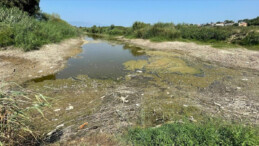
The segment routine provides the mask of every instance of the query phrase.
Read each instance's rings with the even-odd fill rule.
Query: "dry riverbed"
[[[86,41],[80,37],[76,39],[71,39],[63,41],[58,44],[50,44],[44,46],[38,50],[28,52],[24,52],[20,49],[16,49],[6,50],[0,51],[0,81],[12,81],[22,83],[28,80],[33,79],[52,74],[56,73],[65,67],[67,59],[76,55],[82,51],[81,47]]]
[[[258,126],[259,89],[258,53],[253,51],[238,50],[246,52],[240,61],[238,65],[231,66],[234,62],[227,60],[230,64],[219,65],[225,61],[210,60],[204,56],[210,55],[210,52],[217,51],[214,49],[206,51],[207,46],[199,46],[195,44],[172,42],[168,42],[161,45],[144,40],[123,40],[132,45],[137,45],[148,49],[138,50],[148,56],[149,59],[131,60],[124,63],[124,69],[128,71],[126,75],[116,80],[108,79],[94,79],[84,75],[66,79],[48,80],[40,82],[29,82],[25,85],[27,90],[45,95],[52,106],[43,109],[46,118],[42,118],[39,113],[31,113],[33,118],[32,122],[40,134],[44,135],[43,142],[53,145],[127,145],[119,138],[131,127],[156,127],[166,123],[182,122],[189,121],[195,123],[206,121],[208,117],[237,122],[245,124]],[[53,73],[62,68],[66,61],[66,58],[77,54],[80,49],[71,49],[67,48],[69,54],[63,54],[59,61],[57,56],[44,56],[48,68],[52,66],[57,69],[50,72]],[[230,53],[236,60],[238,55],[229,50],[218,50],[220,54],[225,51],[227,55],[222,55],[221,59],[227,58]],[[250,66],[243,62],[252,58],[256,60],[250,61],[255,66]],[[33,61],[43,56],[32,56],[39,53],[30,52],[34,55],[30,55]],[[4,60],[8,59],[7,51],[2,51],[0,56],[7,56]],[[81,41],[75,39],[72,44],[76,44],[81,45]],[[32,73],[27,72],[23,72],[25,78]],[[36,74],[37,76],[42,68],[37,68]],[[16,64],[16,65],[23,69],[23,64]],[[195,55],[194,49],[201,51]],[[203,57],[197,55],[200,53],[205,53]],[[9,78],[18,79],[15,77],[9,76]],[[92,43],[98,43],[97,40]],[[189,46],[191,48],[188,53]],[[45,49],[48,50],[47,45]]]
[[[130,44],[146,48],[158,50],[175,51],[177,51],[190,56],[196,57],[205,61],[215,62],[219,63],[224,66],[231,67],[237,67],[253,69],[259,71],[259,51],[254,51],[248,50],[241,48],[227,49],[217,49],[212,47],[208,45],[199,45],[194,43],[178,42],[177,41],[173,42],[151,42],[150,40],[138,39],[129,39],[122,37],[118,37],[117,39]]]

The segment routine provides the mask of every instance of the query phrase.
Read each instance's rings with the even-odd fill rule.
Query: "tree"
[[[234,21],[232,20],[225,20],[224,23],[234,23]]]
[[[0,6],[5,6],[10,8],[11,7],[17,7],[22,10],[27,12],[31,15],[33,15],[39,11],[40,9],[39,5],[40,1],[41,0],[1,0],[0,2]]]

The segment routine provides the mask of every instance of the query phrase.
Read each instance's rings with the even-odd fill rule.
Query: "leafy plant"
[[[149,145],[147,146],[156,145],[214,145],[259,145],[259,136],[257,131],[251,127],[247,126],[243,126],[234,124],[229,124],[215,123],[211,121],[199,124],[187,122],[185,123],[178,123],[166,124],[158,128],[149,128],[145,129],[139,128],[129,129],[127,136],[128,141],[134,145]]]
[[[48,102],[47,101],[47,97],[44,96],[40,94],[36,94],[35,93],[34,98],[29,97],[28,91],[26,91],[21,87],[19,85],[8,83],[2,83],[0,87],[0,130],[1,128],[0,136],[0,140],[3,144],[14,145],[19,144],[20,142],[28,140],[28,137],[33,137],[34,140],[30,141],[30,143],[36,140],[37,139],[37,135],[36,134],[32,129],[33,125],[31,125],[30,120],[31,122],[31,118],[29,114],[30,112],[35,111],[39,113],[44,117],[44,113],[42,112],[41,108],[45,106],[49,106]],[[10,90],[11,86],[13,88],[18,88],[15,90]]]

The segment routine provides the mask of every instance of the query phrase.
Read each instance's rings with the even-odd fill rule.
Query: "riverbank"
[[[124,37],[117,37],[118,40],[133,45],[145,48],[158,50],[169,51],[177,51],[177,52],[182,54],[187,55],[198,58],[204,61],[215,62],[227,67],[248,68],[248,69],[259,70],[259,52],[257,51],[253,51],[242,48],[228,49],[220,49],[214,48],[208,45],[199,45],[194,43],[180,42],[176,41],[172,42],[151,42],[150,40],[140,39],[128,39]]]
[[[0,81],[11,81],[21,83],[25,82],[25,81],[56,73],[64,68],[66,64],[67,59],[76,55],[82,51],[81,47],[84,43],[88,43],[82,38],[72,38],[74,39],[69,39],[57,44],[51,44],[45,45],[38,50],[35,51],[25,52],[20,49],[16,49],[0,51]]]

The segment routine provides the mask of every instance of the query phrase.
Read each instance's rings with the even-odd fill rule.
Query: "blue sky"
[[[238,20],[246,18],[253,18],[259,16],[259,0],[169,0],[101,0],[41,0],[40,6],[43,11],[49,13],[58,13],[61,17],[63,19],[74,25],[81,26],[90,26],[95,25],[106,26],[111,24],[125,26],[131,26],[134,21],[141,21],[149,23],[163,22],[186,23],[193,23],[197,24],[211,22],[222,21],[227,19],[234,20]]]

